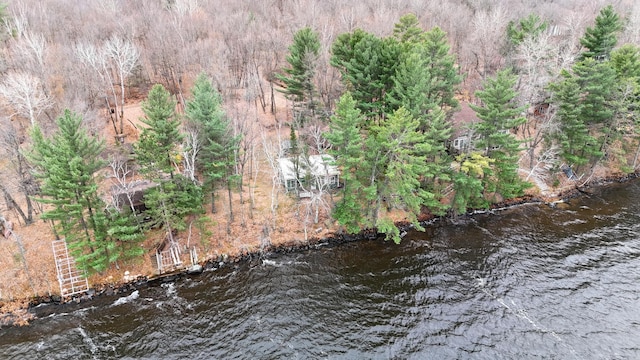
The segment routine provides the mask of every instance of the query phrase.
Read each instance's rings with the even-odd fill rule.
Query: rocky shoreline
[[[0,304],[0,329],[4,327],[26,325],[31,320],[44,317],[59,311],[59,306],[78,304],[84,303],[100,297],[128,294],[145,287],[158,286],[163,283],[175,281],[185,277],[197,276],[204,271],[211,271],[237,265],[244,262],[258,262],[268,256],[312,250],[327,246],[335,246],[356,241],[374,240],[379,238],[379,234],[374,230],[369,229],[353,235],[342,233],[334,233],[324,238],[311,238],[303,244],[294,240],[256,252],[242,252],[231,256],[223,255],[204,261],[198,271],[193,272],[186,268],[152,277],[140,276],[130,281],[95,285],[84,294],[62,299],[59,295],[43,296],[17,302],[17,306],[5,309],[6,304]],[[623,183],[638,178],[639,173],[632,173],[624,176],[604,178],[595,181],[587,186],[580,188],[576,187],[564,190],[552,198],[544,198],[529,195],[495,204],[488,209],[480,212],[472,210],[458,217],[468,217],[476,214],[502,210],[526,204],[547,204],[551,206],[582,196],[589,196],[596,189],[614,183]],[[425,214],[419,219],[422,226],[445,226],[454,224],[447,221],[449,217],[445,216],[439,217],[429,214]],[[401,233],[405,233],[413,228],[411,224],[400,222],[396,224],[400,229]]]

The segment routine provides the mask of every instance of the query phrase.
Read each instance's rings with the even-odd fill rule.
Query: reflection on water
[[[157,286],[140,289],[128,295],[100,299],[78,307],[61,307],[56,314],[35,321],[30,327],[0,330],[0,359],[30,359],[37,356],[53,359],[83,358],[190,359],[276,359],[285,358],[448,359],[471,358],[502,359],[554,358],[561,359],[640,359],[640,261],[639,182],[607,188],[590,197],[572,201],[568,209],[551,208],[545,205],[531,205],[460,220],[457,226],[431,227],[424,233],[409,233],[400,245],[379,241],[366,241],[302,253],[277,256]]]

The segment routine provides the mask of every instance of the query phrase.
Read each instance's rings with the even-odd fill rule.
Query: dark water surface
[[[29,327],[0,329],[0,359],[122,359],[569,359],[640,359],[640,181],[604,188],[592,196],[571,201],[569,208],[552,208],[546,205],[527,205],[488,215],[478,215],[455,226],[431,228],[425,233],[410,233],[400,245],[378,241],[366,241],[290,255],[270,257],[265,261],[208,272],[200,276],[140,289],[126,297],[102,298],[77,307],[60,307],[54,315],[36,320]]]

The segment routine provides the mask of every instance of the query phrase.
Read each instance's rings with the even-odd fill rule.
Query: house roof
[[[159,184],[145,180],[140,180],[131,183],[130,185],[129,192],[133,206],[139,206],[145,203],[143,198],[146,191],[151,188],[158,186]],[[114,200],[121,204],[128,204],[127,191],[116,185],[111,186],[111,193]]]
[[[335,163],[335,159],[332,155],[324,154],[322,155],[313,155],[309,156],[309,160],[312,170],[312,174],[317,176],[324,175],[339,175],[339,171]]]
[[[305,159],[304,157],[300,157],[299,175],[302,177],[307,174],[307,168],[313,176],[326,176],[339,175],[338,167],[332,164],[336,161],[331,155],[324,154],[322,155],[312,155]],[[278,161],[281,173],[284,180],[291,180],[296,179],[295,169],[294,164],[291,158],[279,158]]]
[[[296,179],[293,162],[288,158],[279,158],[278,161],[280,172],[282,176],[285,181],[288,180]]]
[[[453,114],[451,118],[453,130],[452,138],[455,138],[464,134],[468,131],[469,126],[473,123],[477,121],[477,116],[466,101],[460,101],[460,110]]]

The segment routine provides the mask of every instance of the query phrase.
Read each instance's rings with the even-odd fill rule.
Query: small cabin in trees
[[[126,190],[121,187],[116,185],[111,187],[112,200],[113,204],[118,208],[122,209],[131,208],[137,213],[145,212],[146,208],[144,201],[144,194],[149,190],[158,186],[158,184],[145,180],[131,182]]]
[[[453,133],[448,143],[448,147],[451,152],[457,154],[463,153],[469,151],[472,147],[472,140],[473,136],[471,128],[471,125],[478,120],[476,115],[467,102],[460,102],[460,110],[452,115],[451,122],[452,120]]]
[[[532,117],[537,120],[542,119],[543,119],[547,116],[548,116],[550,109],[550,104],[547,102],[541,102],[533,105],[528,109],[527,114],[530,117]]]
[[[335,188],[339,186],[339,178],[340,172],[334,164],[336,160],[330,155],[323,154],[323,155],[300,156],[296,158],[279,158],[278,162],[281,180],[287,192],[291,191],[306,192],[320,189]]]

